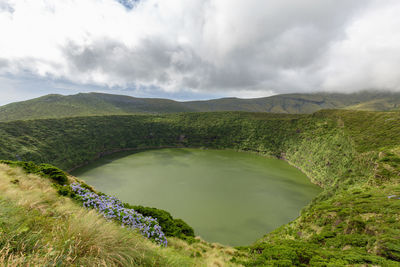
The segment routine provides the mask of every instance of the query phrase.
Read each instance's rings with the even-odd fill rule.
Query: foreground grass
[[[177,252],[172,248],[161,248],[132,231],[125,229],[114,223],[107,221],[94,212],[80,207],[69,198],[59,196],[49,181],[35,175],[27,175],[22,170],[4,165],[0,165],[0,266],[41,266],[45,265],[110,266],[198,266],[204,265],[200,260]]]

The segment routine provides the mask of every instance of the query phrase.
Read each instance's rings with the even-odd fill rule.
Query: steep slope
[[[95,211],[82,207],[79,201],[57,193],[58,186],[45,176],[27,173],[22,169],[0,163],[0,266],[180,266],[218,266],[223,262],[228,262],[235,250],[218,245],[209,244],[199,239],[194,240],[191,245],[176,238],[168,238],[168,248],[161,247],[145,238],[135,231],[131,230],[101,216]],[[68,176],[69,182],[81,182],[76,177]]]
[[[80,207],[69,198],[58,195],[50,180],[45,179],[39,176],[25,173],[21,170],[0,164],[0,222],[1,227],[0,246],[0,265],[22,266],[57,265],[107,265],[145,265],[150,266],[154,264],[168,266],[168,259],[164,256],[159,248],[136,233],[123,228],[98,216],[95,212],[89,212],[85,209]],[[190,258],[180,262],[170,263],[177,266],[182,265],[191,266]]]
[[[67,96],[57,95],[49,95],[26,101],[13,103],[0,107],[0,121],[24,120],[29,119],[103,115],[114,115],[148,113],[153,114],[198,111],[204,112],[215,111],[238,111],[284,113],[296,114],[301,113],[311,113],[323,109],[335,109],[378,110],[383,111],[400,109],[400,93],[391,93],[387,92],[375,93],[366,91],[361,93],[349,94],[318,93],[312,94],[294,94],[278,95],[270,97],[250,99],[226,98],[203,101],[196,101],[180,102],[166,99],[138,98],[127,96],[96,93],[80,94]]]
[[[386,112],[322,111],[316,114],[320,118],[329,118],[339,131],[331,132],[322,129],[304,134],[305,138],[297,148],[293,147],[286,152],[288,160],[325,186],[324,192],[303,209],[299,218],[292,222],[279,228],[256,242],[250,249],[253,256],[241,263],[250,266],[272,264],[284,266],[307,264],[313,266],[361,266],[365,265],[390,266],[400,266],[400,223],[398,216],[400,209],[400,112]],[[320,125],[329,129],[329,120]],[[337,177],[333,183],[328,183],[333,177]]]

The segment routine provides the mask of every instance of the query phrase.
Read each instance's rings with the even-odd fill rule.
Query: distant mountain
[[[348,109],[378,111],[384,111],[398,109],[400,108],[400,93],[382,92],[373,92],[365,91],[363,92],[350,94],[328,93],[300,94],[285,94],[262,98],[247,99],[231,98],[216,99],[216,100],[186,102],[192,107],[199,111],[241,111],[260,112],[283,113],[299,114],[300,113],[311,113],[323,109]]]
[[[146,98],[137,98],[128,96],[96,93],[83,93],[65,96],[52,94],[22,102],[17,102],[6,105],[0,107],[0,121],[24,120],[29,119],[70,117],[79,116],[108,115],[134,114],[141,113],[163,113],[186,112],[229,111],[267,112],[278,113],[311,113],[323,109],[345,109],[386,111],[400,109],[400,93],[380,92],[365,92],[349,94],[327,93],[301,94],[287,94],[261,98],[248,99],[228,98],[200,101],[192,101],[180,102],[168,99]]]
[[[64,96],[62,95],[48,95],[26,101],[12,103],[4,106],[0,106],[0,121],[7,121],[25,119],[54,118],[80,116],[103,115],[108,115],[112,114],[119,115],[126,114],[145,113],[184,112],[193,110],[184,106],[180,103],[172,100],[164,99],[136,98],[128,96],[94,93],[80,93],[80,94]]]

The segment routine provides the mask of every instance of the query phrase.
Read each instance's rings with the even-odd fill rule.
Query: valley
[[[169,248],[186,256],[182,248],[197,255],[199,262],[211,260],[225,264],[250,266],[268,264],[283,265],[299,265],[303,264],[318,265],[330,264],[343,265],[359,264],[392,265],[399,260],[398,239],[400,228],[397,218],[400,202],[388,196],[400,195],[399,174],[400,113],[339,110],[323,110],[312,114],[285,114],[230,112],[190,113],[153,115],[100,116],[34,120],[0,123],[0,155],[2,159],[52,164],[64,170],[72,169],[89,163],[107,154],[121,150],[142,151],[159,147],[225,149],[253,152],[267,157],[283,159],[306,174],[312,183],[319,185],[323,190],[302,209],[299,217],[256,240],[249,246],[238,247],[227,254],[227,248],[210,244],[205,241],[195,241],[191,238],[180,235],[183,241],[169,241]],[[142,209],[147,214],[159,214],[165,218],[170,216],[160,210]],[[181,223],[169,219],[164,221],[164,227],[180,227]],[[213,252],[216,258],[210,257]]]

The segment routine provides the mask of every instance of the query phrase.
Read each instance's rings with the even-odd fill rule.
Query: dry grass
[[[211,244],[204,241],[198,238],[198,242],[190,245],[186,242],[182,240],[175,238],[169,238],[169,246],[177,250],[181,253],[188,256],[195,257],[199,259],[198,263],[197,261],[198,266],[210,266],[214,267],[225,266],[239,266],[229,261],[236,252],[236,249],[229,247],[216,243]]]
[[[79,206],[70,199],[58,195],[55,189],[51,186],[51,182],[35,175],[28,175],[19,169],[0,164],[0,193],[2,202],[13,215],[8,218],[0,212],[0,218],[10,225],[20,225],[24,231],[22,235],[19,229],[9,228],[7,234],[7,239],[0,239],[0,266],[34,266],[47,265],[51,266],[60,265],[93,266],[189,266],[195,264],[190,258],[182,256],[171,250],[162,249],[133,231],[125,229],[113,222],[108,222],[94,211],[89,211]]]
[[[0,238],[0,266],[107,266],[237,266],[229,262],[236,250],[216,243],[210,244],[200,239],[195,243],[190,245],[185,241],[175,238],[169,238],[169,248],[161,248],[131,230],[125,229],[113,222],[107,221],[93,210],[88,210],[76,204],[72,199],[60,196],[52,186],[50,181],[36,175],[28,174],[18,168],[13,168],[6,165],[0,164],[0,209],[2,203],[11,210],[13,219],[9,223],[15,225],[22,225],[11,231],[9,228],[8,239],[13,242],[6,242]],[[21,227],[26,230],[25,237],[21,237],[19,233]],[[6,217],[0,210],[0,222]],[[71,182],[76,177],[68,177]]]

